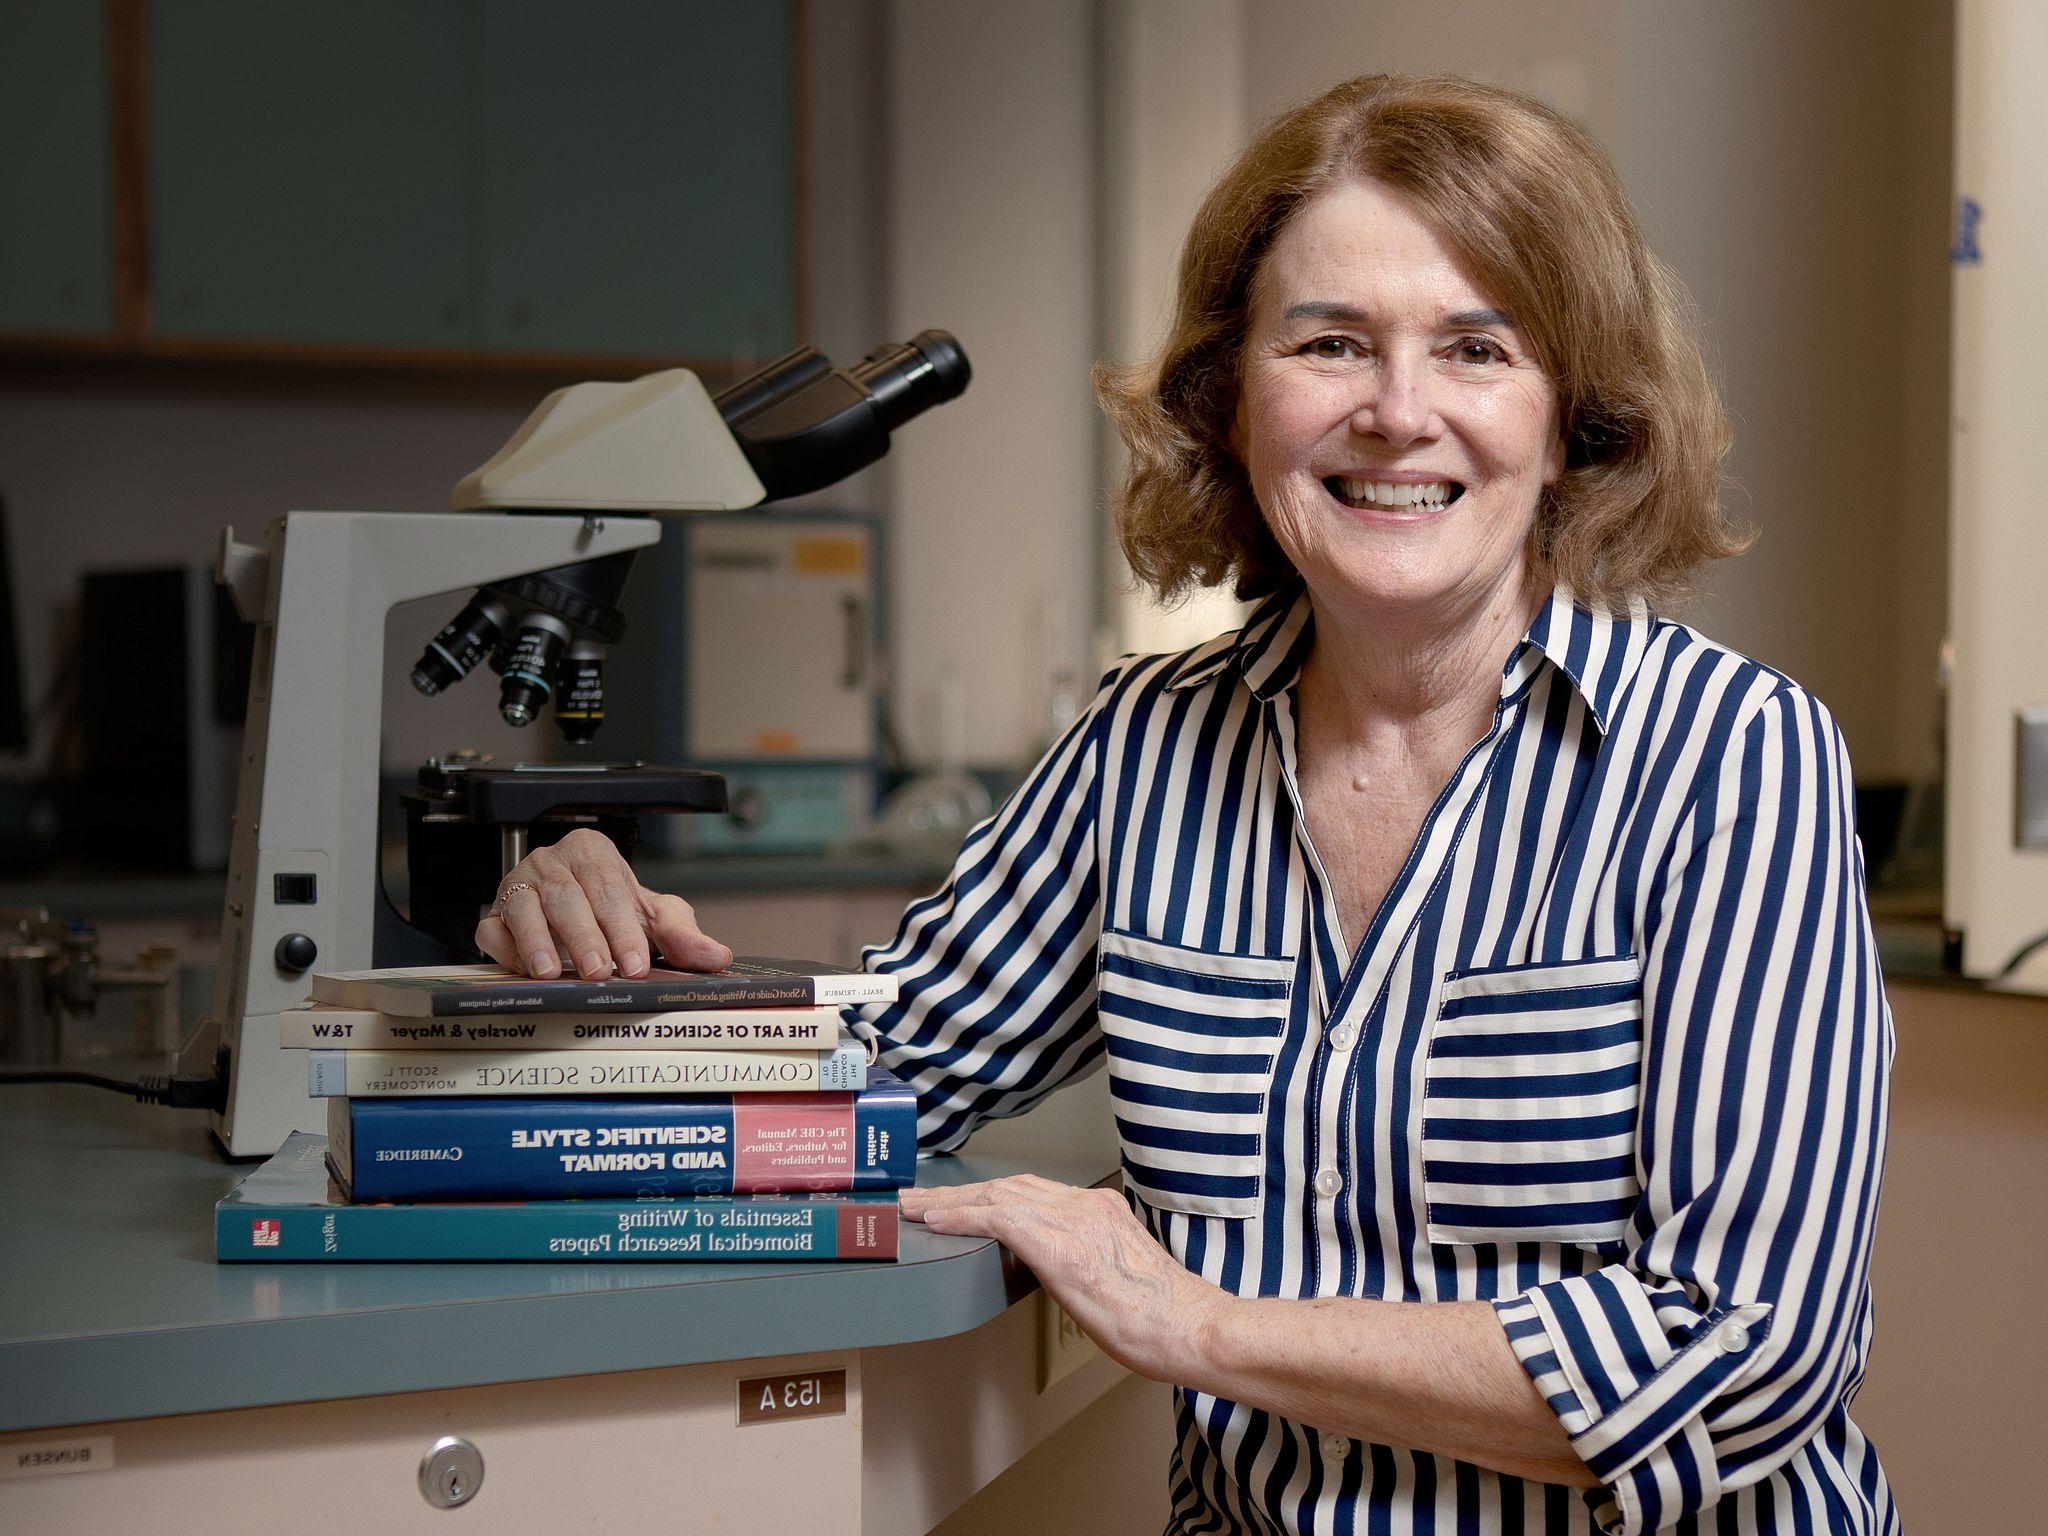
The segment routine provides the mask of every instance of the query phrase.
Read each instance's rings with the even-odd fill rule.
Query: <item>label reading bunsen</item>
[[[10,1443],[0,1448],[0,1480],[108,1470],[114,1466],[114,1441],[111,1435],[73,1439]]]
[[[744,1426],[766,1422],[822,1416],[840,1416],[846,1413],[846,1371],[838,1369],[739,1380],[737,1388],[738,1424]]]

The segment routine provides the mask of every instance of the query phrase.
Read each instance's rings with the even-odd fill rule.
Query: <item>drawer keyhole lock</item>
[[[435,1508],[452,1509],[467,1503],[481,1486],[485,1470],[482,1455],[470,1441],[457,1436],[443,1436],[429,1448],[420,1465],[419,1486],[426,1501]]]

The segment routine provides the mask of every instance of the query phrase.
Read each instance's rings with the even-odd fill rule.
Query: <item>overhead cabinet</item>
[[[660,351],[675,355],[767,361],[794,346],[792,17],[786,4],[660,3],[565,5],[546,0],[482,4],[476,35],[480,275],[485,344],[515,350]]]
[[[110,124],[106,22],[99,6],[63,0],[0,0],[0,61],[8,61],[0,98],[0,272],[0,330],[73,337],[108,332],[113,326]]]
[[[0,93],[0,123],[64,108],[80,132],[8,137],[38,148],[0,171],[0,212],[38,234],[27,251],[0,254],[0,330],[22,334],[56,330],[56,291],[90,290],[99,308],[82,307],[73,329],[122,333],[135,352],[438,358],[651,357],[738,368],[786,351],[796,333],[795,3],[730,4],[703,0],[439,0],[377,0],[279,5],[263,0],[159,0],[101,8],[0,0],[0,35],[28,33],[30,57],[98,85],[98,96],[41,68],[15,71],[40,92],[31,103]],[[147,256],[144,313],[123,326],[109,310],[107,47],[138,31],[140,219]]]
[[[468,122],[469,8],[400,0],[353,0],[348,6],[252,4],[252,0],[156,0],[149,9],[149,225],[155,331],[167,337],[471,347],[479,343]]]

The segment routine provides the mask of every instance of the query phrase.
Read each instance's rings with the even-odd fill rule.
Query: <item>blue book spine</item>
[[[895,1190],[915,1180],[916,1106],[911,1089],[878,1067],[860,1093],[729,1094],[681,1097],[330,1099],[328,1158],[346,1192],[357,1201],[640,1198],[802,1191]]]
[[[347,1203],[327,1178],[325,1138],[294,1132],[280,1151],[216,1204],[216,1258],[222,1262],[639,1261],[887,1260],[897,1257],[901,1214],[894,1192],[716,1197],[676,1200],[409,1205]]]
[[[893,1196],[838,1196],[744,1197],[662,1202],[575,1201],[486,1205],[331,1205],[309,1208],[249,1204],[217,1209],[216,1256],[220,1262],[639,1261],[806,1261],[895,1258],[899,1215]]]

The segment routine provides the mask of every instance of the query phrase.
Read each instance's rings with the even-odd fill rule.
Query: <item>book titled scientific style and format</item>
[[[310,993],[315,1001],[402,1017],[433,1017],[517,1013],[652,1013],[706,1008],[835,1006],[895,1001],[896,978],[813,962],[747,957],[714,974],[655,969],[643,978],[588,981],[574,977],[540,980],[486,965],[381,969],[313,974]]]
[[[414,1097],[809,1092],[855,1092],[865,1085],[870,1055],[865,1043],[846,1035],[831,1050],[596,1050],[569,1052],[546,1050],[311,1050],[306,1053],[310,1097]]]
[[[463,1204],[351,1204],[328,1175],[326,1138],[294,1131],[281,1150],[216,1204],[216,1258],[222,1262],[629,1261],[751,1261],[888,1260],[897,1257],[900,1213],[894,1191],[631,1200],[567,1200]]]
[[[829,1049],[842,1032],[838,1007],[697,1009],[654,1013],[478,1014],[453,1017],[407,1016],[307,1002],[280,1014],[280,1044],[289,1048],[367,1050],[590,1050],[627,1048],[673,1050],[736,1049]]]
[[[858,1094],[775,1094],[658,1098],[329,1099],[327,1160],[342,1189],[355,1200],[459,1200],[628,1197],[901,1188],[916,1178],[916,1104],[911,1088],[876,1066]]]

